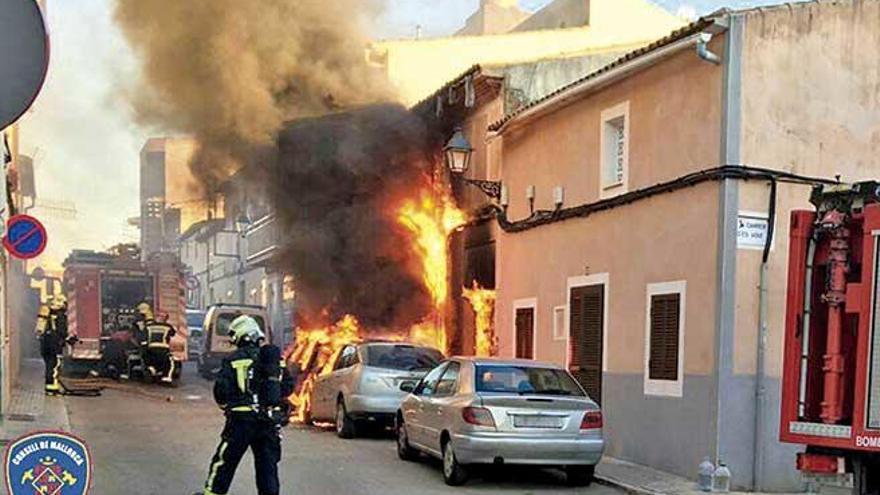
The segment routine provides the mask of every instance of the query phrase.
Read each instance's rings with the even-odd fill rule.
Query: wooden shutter
[[[601,404],[602,385],[603,338],[604,316],[604,285],[589,286],[572,288],[570,296],[570,370],[575,377],[594,401]]]
[[[518,308],[516,311],[516,319],[515,323],[516,333],[516,357],[523,359],[534,359],[534,308]]]
[[[663,380],[674,381],[678,380],[680,313],[680,294],[651,295],[649,378],[653,380]]]

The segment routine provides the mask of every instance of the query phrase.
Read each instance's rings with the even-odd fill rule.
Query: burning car
[[[395,414],[406,394],[400,388],[403,383],[416,384],[432,369],[444,359],[442,353],[436,349],[400,342],[367,342],[347,345],[339,352],[330,372],[317,377],[311,393],[310,419],[317,421],[334,421],[337,435],[343,438],[353,438],[362,426],[371,425],[386,427],[392,425]]]

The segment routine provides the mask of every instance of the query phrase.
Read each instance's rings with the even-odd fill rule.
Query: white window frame
[[[567,326],[566,322],[567,314],[567,306],[563,305],[553,307],[553,334],[552,336],[554,341],[564,341],[567,339],[566,334],[566,330]],[[561,326],[559,323],[558,316],[561,315],[562,319]]]
[[[533,359],[537,360],[538,356],[538,350],[537,346],[538,336],[538,305],[537,298],[526,298],[513,300],[512,321],[512,358],[516,358],[518,349],[517,347],[516,318],[517,310],[531,308],[533,311]]]
[[[687,281],[679,281],[648,284],[646,292],[645,321],[645,345],[644,368],[644,394],[648,396],[657,396],[683,398],[684,365],[685,351],[686,307],[686,301]],[[651,300],[653,295],[680,294],[679,320],[678,365],[677,380],[673,381],[667,380],[651,380],[649,367],[650,359]]]
[[[599,165],[599,197],[603,199],[619,195],[628,192],[628,185],[630,157],[630,105],[629,100],[602,111],[599,133],[600,150]],[[613,150],[608,149],[608,144],[606,138],[606,129],[610,122],[620,118],[624,119],[624,161],[621,182],[611,182],[606,181],[606,168],[612,164],[607,163],[607,159]]]
[[[571,292],[572,288],[596,285],[603,285],[604,289],[603,296],[603,300],[602,357],[602,369],[603,373],[608,371],[608,358],[609,310],[610,278],[609,273],[600,273],[587,276],[568,277],[566,287],[566,294],[565,337],[566,347],[565,366],[567,370],[570,366],[571,350],[570,320]]]

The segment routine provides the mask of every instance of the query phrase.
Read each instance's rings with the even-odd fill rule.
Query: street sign
[[[47,242],[47,233],[45,228],[36,218],[26,215],[16,215],[8,220],[6,235],[3,239],[3,244],[7,251],[14,257],[21,259],[30,259],[39,256],[45,249]]]
[[[188,275],[185,280],[185,285],[187,289],[191,291],[195,291],[199,289],[200,285],[200,281],[196,276],[192,275]]]
[[[737,245],[739,249],[763,250],[767,241],[767,237],[769,230],[769,222],[767,214],[748,212],[739,212],[737,223]]]
[[[35,0],[3,0],[0,9],[0,72],[0,131],[15,121],[32,105],[44,83],[48,69],[49,59],[49,42],[46,28],[41,11]]]

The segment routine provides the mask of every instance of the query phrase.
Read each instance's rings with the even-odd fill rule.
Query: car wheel
[[[595,466],[566,466],[565,471],[567,481],[569,485],[582,487],[589,486],[595,478]]]
[[[354,422],[347,413],[344,402],[341,398],[337,404],[336,418],[335,422],[336,430],[338,437],[345,439],[350,439],[355,437],[356,433],[356,428]]]
[[[467,469],[459,463],[456,457],[450,440],[443,445],[442,451],[443,457],[443,475],[445,483],[450,486],[461,486],[467,481],[468,475]]]
[[[418,459],[419,455],[418,451],[411,447],[408,440],[408,435],[406,425],[402,421],[397,427],[397,452],[400,459],[407,461],[414,461]]]

